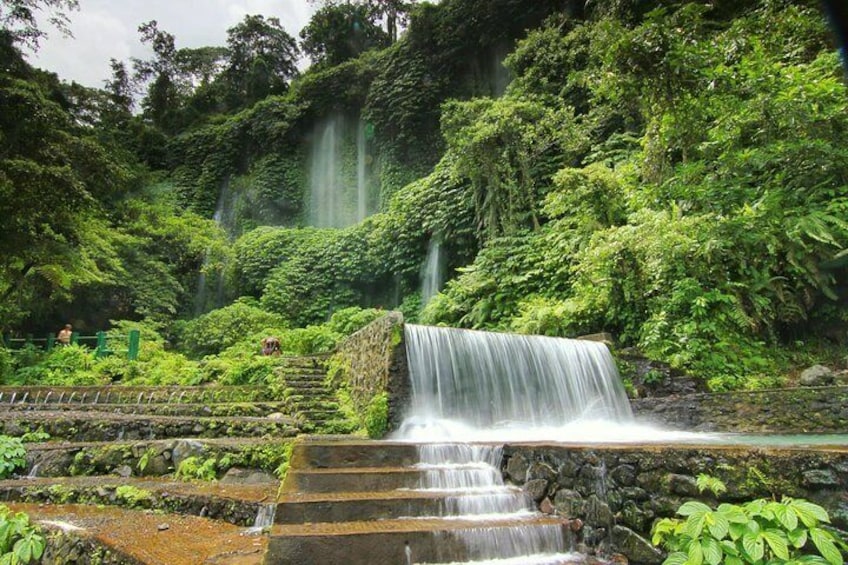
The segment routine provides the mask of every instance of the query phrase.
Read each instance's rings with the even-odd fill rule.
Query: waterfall
[[[421,271],[421,303],[423,307],[440,291],[444,276],[443,271],[443,261],[440,242],[435,238],[430,240],[428,247],[427,257]]]
[[[342,228],[364,220],[372,211],[369,204],[368,146],[365,123],[361,118],[357,120],[355,127],[341,115],[335,115],[316,125],[313,136],[310,158],[308,221],[311,226],[325,228]]]
[[[495,432],[499,441],[515,438],[530,439],[579,422],[582,429],[590,420],[595,428],[606,422],[620,425],[632,422],[630,406],[613,360],[605,344],[588,341],[410,325],[405,325],[405,334],[412,393],[411,406],[401,430],[402,434],[444,434],[448,429],[463,436],[470,434],[473,439],[486,439],[473,432]],[[560,441],[569,437],[554,433],[553,437]]]
[[[207,248],[198,278],[197,289],[194,307],[195,315],[201,315],[209,310],[223,306],[224,300],[224,285],[223,268],[215,268],[214,293],[211,305],[208,293],[209,283],[207,273],[213,265],[212,250]],[[213,219],[217,226],[226,228],[229,219],[227,215],[231,206],[229,205],[232,197],[229,190],[229,179],[222,182],[215,209]]]

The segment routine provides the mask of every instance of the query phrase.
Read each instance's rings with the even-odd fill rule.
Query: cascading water
[[[341,114],[329,118],[317,125],[314,132],[310,161],[308,219],[311,226],[325,228],[342,228],[363,220],[372,212],[369,205],[368,149],[365,122],[358,119],[355,128]]]
[[[195,297],[195,314],[200,315],[211,309],[223,306],[224,300],[224,285],[223,268],[217,269],[214,274],[214,293],[212,297],[208,296],[210,283],[207,274],[213,264],[212,249],[207,249],[198,277],[197,290]],[[229,180],[222,182],[213,217],[214,222],[220,227],[226,227],[228,219],[227,214],[231,207],[230,202],[232,196],[229,189]]]
[[[610,422],[620,427],[633,423],[630,406],[609,351],[603,344],[586,341],[408,325],[404,327],[412,392],[410,407],[399,432],[401,438],[434,443],[419,443],[419,468],[424,471],[419,489],[448,493],[441,509],[441,518],[480,521],[480,526],[437,534],[460,540],[468,555],[494,563],[559,564],[577,560],[569,551],[561,523],[545,521],[526,492],[504,484],[500,468],[503,440],[565,439],[578,428]],[[499,445],[442,442],[490,441]],[[456,561],[451,554],[439,556],[447,561]]]
[[[422,306],[427,304],[441,289],[443,281],[443,261],[440,242],[435,238],[430,240],[428,247],[427,257],[421,272],[421,300]]]

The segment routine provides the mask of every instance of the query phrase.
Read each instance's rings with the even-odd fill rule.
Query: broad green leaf
[[[730,523],[747,523],[749,518],[742,508],[736,505],[724,503],[718,506],[717,512],[725,517]]]
[[[826,523],[830,522],[827,512],[822,507],[802,499],[792,499],[788,506],[794,510],[798,517],[807,527],[812,528],[818,525],[819,522]]]
[[[786,533],[790,543],[796,548],[802,548],[806,543],[808,538],[808,534],[806,529],[799,528]]]
[[[717,540],[708,538],[700,542],[704,560],[711,565],[717,565],[722,561],[723,554],[721,546]]]
[[[791,531],[797,529],[798,520],[797,515],[792,508],[784,504],[777,504],[774,509],[775,515],[780,523],[787,531]]]
[[[744,564],[743,560],[738,557],[730,556],[729,556],[725,558],[725,564],[728,565],[744,565]]]
[[[695,514],[688,517],[683,529],[684,534],[694,539],[700,537],[704,527],[706,519],[705,515],[701,514]]]
[[[697,501],[688,501],[681,506],[677,511],[677,515],[688,516],[698,513],[706,513],[711,511],[711,508],[705,504]]]
[[[740,539],[744,534],[748,532],[747,523],[743,524],[741,523],[731,523],[729,530],[729,532],[731,539],[736,540]]]
[[[703,551],[700,543],[696,541],[690,544],[688,551],[687,565],[702,565],[704,558]]]
[[[663,565],[684,565],[687,560],[687,554],[682,552],[675,552],[670,554],[663,563]]]
[[[728,535],[730,524],[724,515],[717,513],[710,513],[707,518],[708,528],[711,535],[718,540],[725,538]]]
[[[788,560],[789,556],[788,546],[784,533],[778,530],[767,530],[761,533],[763,538],[768,544],[772,551],[779,559]]]
[[[832,565],[842,565],[843,561],[841,553],[834,544],[832,535],[828,532],[819,528],[810,528],[810,537],[822,556]]]
[[[764,556],[764,542],[758,533],[753,533],[749,532],[744,535],[742,539],[743,548],[745,552],[752,561],[759,561]]]
[[[728,556],[734,556],[734,557],[739,555],[739,551],[736,545],[732,541],[728,540],[722,540],[720,544],[722,551]]]

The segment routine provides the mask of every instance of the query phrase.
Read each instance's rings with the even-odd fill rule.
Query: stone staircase
[[[286,412],[292,416],[304,432],[337,434],[352,433],[355,429],[355,424],[351,423],[341,410],[334,390],[327,383],[327,366],[320,357],[293,360],[275,371],[282,390],[282,398],[285,404]]]
[[[497,496],[520,500],[524,497],[519,489],[507,487],[469,488],[464,492],[442,489],[421,489],[427,475],[439,482],[439,474],[464,473],[474,474],[480,472],[479,465],[423,466],[419,464],[419,447],[413,444],[302,437],[295,445],[291,466],[279,495],[276,517],[265,561],[266,565],[334,563],[351,565],[433,563],[450,563],[511,557],[514,564],[529,565],[540,562],[551,565],[586,561],[582,555],[561,553],[557,542],[567,541],[567,525],[562,519],[527,510],[499,516],[474,514],[479,499]],[[465,509],[459,516],[454,512],[457,508]],[[493,473],[500,475],[500,469],[489,469]],[[528,546],[532,553],[522,553]]]
[[[268,542],[267,528],[272,522],[279,485],[275,470],[288,460],[292,438],[315,425],[306,413],[291,414],[288,399],[274,398],[269,387],[0,387],[0,433],[13,436],[39,431],[49,434],[48,441],[26,444],[26,468],[17,476],[0,482],[0,496],[13,511],[24,511],[47,532],[49,540],[43,564],[181,565],[216,564],[260,565]],[[174,476],[181,463],[193,457],[195,476],[217,476],[217,480],[180,480]]]

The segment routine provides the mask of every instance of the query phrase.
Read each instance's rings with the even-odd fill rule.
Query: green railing
[[[114,354],[125,354],[127,359],[131,361],[137,360],[140,346],[140,330],[130,330],[127,335],[110,336],[104,331],[100,331],[92,336],[79,335],[76,331],[72,333],[70,343],[86,346],[94,350],[96,359],[102,358]],[[44,350],[49,352],[55,347],[61,346],[54,335],[50,335],[45,338],[13,338],[0,335],[0,340],[4,346],[14,353],[28,346],[43,348]],[[122,347],[125,342],[126,346]]]

